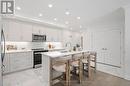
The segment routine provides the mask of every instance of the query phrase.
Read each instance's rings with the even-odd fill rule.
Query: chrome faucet
[[[72,46],[71,42],[67,42],[65,46],[67,47],[72,47]],[[68,45],[69,45],[70,46],[68,46]]]
[[[71,51],[72,46],[71,42],[67,42],[65,45],[66,48],[70,51]]]

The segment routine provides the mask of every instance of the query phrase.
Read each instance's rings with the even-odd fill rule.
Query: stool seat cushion
[[[73,61],[71,64],[72,66],[77,67],[79,66],[79,61]]]
[[[82,63],[86,63],[87,64],[88,63],[87,59],[82,59]]]
[[[91,60],[90,65],[90,66],[95,67],[95,62],[92,62]]]
[[[54,65],[53,68],[55,71],[62,72],[66,72],[66,64],[62,64],[60,65]]]

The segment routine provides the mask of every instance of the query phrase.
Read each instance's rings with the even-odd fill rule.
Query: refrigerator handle
[[[3,63],[5,55],[5,38],[3,29],[3,25],[2,28],[1,34],[3,38],[3,50],[4,52],[3,51],[2,63]]]

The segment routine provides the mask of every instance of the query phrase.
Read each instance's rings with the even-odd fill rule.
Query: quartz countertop
[[[85,52],[89,52],[87,50],[83,50],[81,51],[77,51],[65,52],[58,51],[50,52],[40,53],[51,58],[55,58],[65,56],[76,54]]]
[[[53,49],[48,49],[46,50],[53,51],[65,50],[64,48],[55,48]]]
[[[33,50],[6,50],[5,53],[11,53],[24,52],[29,52]]]

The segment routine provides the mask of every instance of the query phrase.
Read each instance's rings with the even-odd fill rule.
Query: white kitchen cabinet
[[[110,30],[108,31],[100,31],[94,32],[93,37],[93,48],[96,52],[97,50],[98,55],[97,53],[97,61],[101,63],[107,64],[112,66],[121,67],[122,63],[121,62],[121,53],[120,55],[121,49],[121,37],[120,30]]]
[[[47,40],[48,42],[53,41],[54,41],[55,34],[54,36],[55,31],[53,29],[47,28],[46,30]]]
[[[37,25],[33,25],[32,28],[33,28],[32,31],[33,34],[45,35],[46,34],[46,30],[45,27]]]
[[[32,40],[32,25],[30,24],[23,23],[22,25],[21,23],[22,36],[22,41],[24,41],[29,42],[27,41],[31,42]]]
[[[4,32],[6,41],[28,41],[26,42],[30,41],[28,42],[32,41],[32,25],[28,23],[24,22],[15,21],[9,20],[5,20],[3,24]]]
[[[9,54],[5,54],[5,57],[3,63],[4,67],[3,70],[4,75],[5,74],[10,72],[10,65],[9,58]]]
[[[72,32],[72,44],[74,45],[79,44],[80,46],[81,42],[81,34],[78,32]]]
[[[62,40],[64,44],[64,47],[66,43],[71,43],[72,45],[72,35],[71,31],[65,30],[63,30],[62,36]]]
[[[22,32],[20,31],[22,31],[21,24],[20,22],[14,21],[10,21],[9,24],[9,30],[8,37],[8,41],[21,41],[22,36]]]
[[[16,71],[18,71],[29,68],[33,67],[33,55],[32,51],[28,51],[30,52],[19,52],[15,53],[17,52],[10,53],[6,53],[5,60],[4,58],[5,72],[3,73],[8,73]]]
[[[40,28],[39,30],[38,26],[34,25],[32,27],[32,33],[35,34],[40,34]]]
[[[46,27],[42,26],[37,27],[39,28],[41,36],[42,35],[46,35]]]

